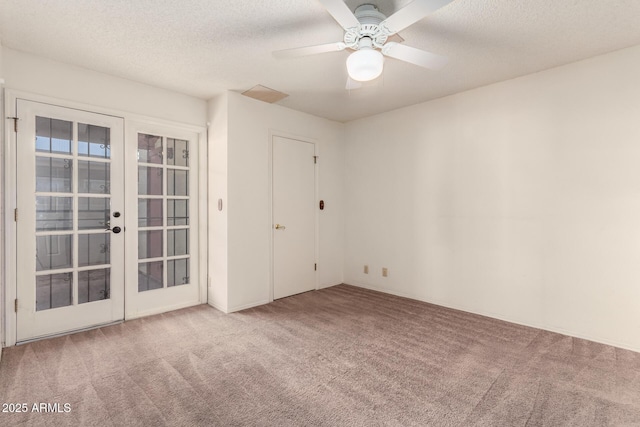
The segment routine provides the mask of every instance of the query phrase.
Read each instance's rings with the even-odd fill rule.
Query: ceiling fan
[[[352,12],[343,0],[318,0],[341,26],[345,31],[343,41],[319,45],[274,51],[273,55],[277,58],[289,58],[343,50],[348,49],[353,50],[346,62],[347,70],[350,78],[358,82],[370,81],[380,76],[383,70],[384,55],[430,69],[441,69],[447,62],[447,58],[436,54],[387,40],[391,36],[406,28],[429,14],[453,1],[454,0],[416,0],[386,18],[373,4],[362,4]],[[358,87],[358,83],[354,84],[348,81],[347,89]]]

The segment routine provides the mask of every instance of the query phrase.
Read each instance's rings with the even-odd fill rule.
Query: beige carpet
[[[567,426],[640,425],[640,354],[607,346],[344,285],[280,300],[268,305],[227,316],[205,305],[90,331],[5,349],[0,366],[0,400],[4,403],[59,403],[72,405],[69,413],[0,414],[0,425],[85,426],[377,426],[460,426],[479,425],[502,426]]]

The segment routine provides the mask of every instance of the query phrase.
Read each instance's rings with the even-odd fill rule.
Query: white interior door
[[[274,299],[281,298],[315,289],[316,285],[315,236],[315,167],[314,163],[315,144],[277,136],[273,136],[273,160],[272,164],[273,176],[273,288]]]
[[[126,234],[127,247],[132,250],[126,268],[127,287],[126,294],[126,318],[134,318],[189,306],[200,303],[200,291],[198,257],[199,236],[198,229],[198,134],[174,128],[128,122],[126,157],[133,160],[127,164],[127,176],[133,177],[126,186],[126,199],[128,214],[126,225],[128,230],[137,230]]]
[[[45,336],[72,331],[124,319],[124,236],[121,232],[124,226],[123,119],[18,99],[16,109],[20,124],[17,136],[16,160],[17,182],[17,241],[16,248],[17,342]]]

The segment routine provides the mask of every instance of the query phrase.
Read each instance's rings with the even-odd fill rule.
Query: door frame
[[[317,139],[273,129],[269,129],[268,144],[268,198],[269,234],[269,302],[274,302],[274,264],[275,260],[274,253],[274,228],[273,205],[273,147],[274,137],[279,137],[312,144],[317,161],[314,168],[314,200],[318,204],[319,190],[319,169],[318,164],[320,161],[319,144]],[[314,277],[315,283],[314,290],[318,290],[318,273],[322,267],[318,265],[319,247],[319,215],[317,207],[314,211],[314,256],[317,267]]]
[[[17,336],[17,315],[14,309],[14,303],[17,293],[17,261],[16,256],[17,228],[14,219],[14,210],[17,205],[17,179],[18,171],[16,155],[17,135],[13,130],[13,122],[5,119],[3,140],[4,160],[2,167],[4,199],[3,225],[4,233],[4,258],[0,261],[4,266],[4,285],[0,291],[0,303],[3,307],[2,313],[4,314],[0,320],[4,342],[0,342],[0,347],[15,346]],[[199,218],[196,227],[200,236],[207,236],[208,220],[208,190],[207,167],[208,147],[206,143],[207,135],[206,127],[186,124],[122,111],[33,93],[21,90],[5,89],[4,104],[4,117],[16,117],[17,100],[22,99],[67,108],[118,117],[124,119],[124,134],[126,146],[127,125],[132,121],[163,127],[170,127],[196,133],[198,134],[199,155],[198,162],[198,210]],[[207,303],[207,255],[208,243],[206,237],[199,239],[198,245],[199,285],[199,303]],[[129,319],[125,311],[125,320]]]

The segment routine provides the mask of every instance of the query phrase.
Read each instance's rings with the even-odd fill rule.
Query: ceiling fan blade
[[[401,44],[393,42],[383,45],[382,53],[387,56],[407,62],[426,68],[436,70],[444,67],[448,61],[446,57]]]
[[[359,26],[359,21],[343,0],[318,0],[338,23],[346,30]]]
[[[352,90],[361,88],[363,86],[361,82],[357,81],[354,80],[349,77],[347,77],[347,80],[345,88],[347,90]]]
[[[396,12],[386,19],[379,25],[386,27],[390,32],[391,35],[404,29],[423,18],[429,14],[445,6],[454,0],[414,0],[414,1]]]
[[[340,51],[345,49],[346,45],[342,42],[335,42],[326,44],[304,47],[281,50],[273,52],[273,56],[280,59],[288,58],[292,58],[317,54],[323,53]]]

